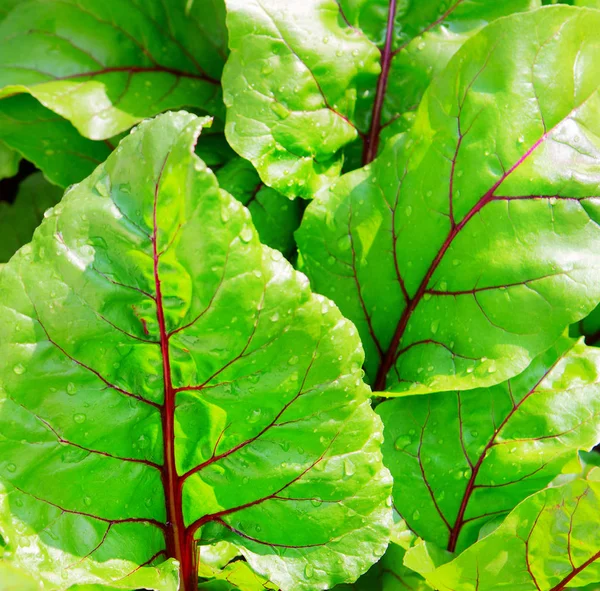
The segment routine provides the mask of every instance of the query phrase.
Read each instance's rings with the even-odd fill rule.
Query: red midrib
[[[363,159],[363,166],[373,161],[377,154],[379,141],[379,137],[381,130],[381,114],[387,86],[392,59],[392,48],[395,16],[397,0],[391,0],[389,7],[385,45],[382,54],[382,59],[381,72],[378,81],[372,115],[369,133],[365,140]]]
[[[561,591],[579,574],[586,568],[594,562],[600,558],[600,551],[599,551],[589,559],[577,568],[573,569],[569,575],[562,580],[562,581],[548,591]]]
[[[177,473],[175,449],[175,424],[176,392],[172,382],[169,348],[169,338],[166,327],[159,269],[157,206],[159,189],[163,170],[169,156],[166,157],[156,182],[154,200],[152,245],[153,251],[153,263],[156,297],[157,319],[160,336],[160,344],[163,363],[164,389],[164,402],[161,411],[163,438],[163,464],[161,471],[165,497],[167,519],[166,528],[166,545],[167,555],[179,561],[181,576],[180,591],[195,591],[197,587],[197,575],[193,541],[187,539],[183,514],[182,497],[183,481]]]

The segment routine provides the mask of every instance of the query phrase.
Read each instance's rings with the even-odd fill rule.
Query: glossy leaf
[[[227,138],[234,150],[253,163],[265,184],[290,197],[311,197],[340,173],[342,162],[340,149],[358,136],[353,119],[358,89],[368,80],[374,85],[379,70],[377,49],[363,34],[347,25],[341,18],[338,4],[332,0],[226,0],[231,53],[223,75],[224,100],[227,107]]]
[[[561,591],[567,587],[576,587],[600,582],[600,551],[597,532],[597,517],[600,510],[600,482],[578,480],[562,487],[546,489],[530,497],[521,503],[498,529],[460,555],[453,561],[439,568],[428,576],[430,583],[441,591],[482,591],[502,589],[512,589],[522,591]]]
[[[46,181],[41,173],[34,173],[21,182],[13,205],[4,201],[0,202],[0,263],[7,262],[19,248],[30,241],[37,226],[41,223],[45,211],[57,203],[62,196],[62,191]]]
[[[340,0],[344,15],[350,24],[362,30],[380,48],[382,69],[377,85],[361,93],[356,117],[363,139],[361,147],[363,163],[372,162],[384,140],[407,129],[426,89],[434,77],[441,72],[451,58],[465,41],[487,24],[497,18],[539,7],[541,0],[505,0],[501,2],[490,0],[472,0],[468,2],[461,0],[437,0],[400,2],[395,0]]]
[[[93,139],[109,139],[145,118],[171,108],[190,106],[214,113],[220,110],[220,91],[219,80],[226,55],[226,36],[223,2],[172,2],[167,5],[159,0],[133,0],[129,3],[118,0],[89,0],[83,4],[76,0],[25,0],[12,9],[0,24],[0,90],[0,97],[27,91],[49,109],[69,120],[83,136]]]
[[[197,588],[201,591],[263,591],[267,590],[278,591],[278,587],[272,583],[256,574],[252,571],[246,562],[238,560],[230,563],[221,570],[214,573],[215,577],[210,580],[201,583]]]
[[[334,588],[334,591],[428,591],[432,589],[419,574],[404,566],[403,561],[405,550],[396,544],[391,544],[383,558],[355,583],[351,585],[340,585]]]
[[[562,337],[555,346],[537,358],[523,374],[491,388],[398,399],[385,402],[377,408],[385,427],[384,456],[395,480],[394,489],[395,507],[417,535],[451,551],[460,551],[476,541],[480,529],[486,521],[507,513],[527,496],[543,488],[571,463],[578,467],[578,450],[592,448],[600,439],[600,351]]]
[[[600,61],[586,57],[596,54],[600,45],[600,12],[570,7],[550,7],[497,20],[468,41],[427,91],[410,132],[398,136],[372,165],[344,176],[334,188],[311,203],[296,235],[304,264],[315,290],[333,298],[359,329],[367,355],[366,370],[375,390],[414,393],[467,389],[499,383],[526,369],[532,359],[555,341],[567,325],[587,315],[600,299],[600,256],[598,142]]]
[[[0,384],[3,388],[0,421],[0,479],[13,487],[0,531],[15,548],[14,562],[34,572],[50,591],[67,589],[74,583],[120,585],[128,573],[172,556],[181,562],[182,591],[196,591],[195,545],[227,541],[237,546],[254,570],[285,589],[312,590],[355,579],[383,554],[389,537],[391,479],[380,458],[381,422],[370,407],[369,390],[361,380],[362,349],[355,329],[329,300],[311,293],[306,278],[293,270],[281,254],[260,244],[248,210],[223,190],[192,149],[204,120],[180,111],[141,124],[89,178],[70,190],[37,230],[32,243],[19,251],[0,273]],[[36,556],[19,550],[36,544]]]
[[[248,208],[252,216],[253,222],[263,243],[282,252],[288,258],[292,255],[296,247],[293,234],[300,224],[303,208],[301,200],[290,200],[276,191],[264,185],[251,163],[241,158],[237,158],[229,163],[216,174],[220,185]]]
[[[45,176],[53,183],[63,188],[80,181],[90,174],[112,151],[114,144],[109,141],[93,141],[81,136],[71,123],[47,109],[29,95],[20,95],[0,100],[0,140],[44,172]]]
[[[0,591],[38,591],[41,589],[40,585],[36,584],[35,580],[28,576],[27,574],[4,561],[0,560]]]
[[[0,180],[12,177],[16,175],[18,171],[20,159],[19,155],[3,143],[0,141]]]

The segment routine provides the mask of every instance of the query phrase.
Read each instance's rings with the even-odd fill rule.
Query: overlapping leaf
[[[0,142],[0,180],[11,177],[17,174],[19,166],[20,158],[18,154],[12,150],[2,142]]]
[[[71,122],[83,136],[93,139],[109,139],[143,119],[170,108],[191,106],[213,113],[219,111],[220,91],[219,80],[226,55],[226,36],[223,2],[178,2],[166,4],[160,0],[131,1],[111,0],[94,0],[83,3],[73,0],[26,0],[15,5],[0,24],[0,90],[0,97],[27,91],[48,108]]]
[[[600,61],[593,59],[600,47],[600,12],[569,7],[549,7],[495,21],[468,41],[429,88],[410,131],[397,137],[371,166],[349,174],[309,206],[297,236],[305,268],[316,290],[334,299],[346,316],[357,324],[367,353],[366,370],[375,390],[416,393],[466,389],[499,383],[524,370],[536,355],[551,346],[567,325],[587,315],[600,299],[600,256],[598,141]]]
[[[300,224],[303,208],[300,200],[290,200],[276,191],[264,185],[251,163],[241,158],[237,158],[229,163],[218,172],[217,176],[220,186],[231,194],[248,208],[252,216],[253,222],[263,243],[282,252],[288,258],[293,254],[296,247],[293,234]]]
[[[71,189],[35,233],[32,244],[18,251],[0,274],[0,387],[0,479],[7,484],[0,527],[14,551],[14,563],[31,571],[50,591],[68,589],[74,582],[135,589],[147,565],[166,578],[174,576],[172,564],[162,562],[168,555],[181,561],[182,591],[196,591],[194,539],[205,545],[225,540],[237,545],[252,567],[284,589],[319,589],[359,577],[385,550],[389,533],[391,477],[380,461],[381,423],[370,407],[368,388],[361,382],[362,349],[355,329],[328,299],[311,294],[306,278],[293,270],[280,253],[261,245],[246,209],[222,189],[192,149],[203,121],[187,113],[174,113],[140,125],[87,180]],[[36,545],[35,555],[23,550]]]
[[[41,173],[35,173],[22,181],[15,201],[12,205],[4,201],[0,202],[0,263],[7,262],[19,248],[30,241],[37,226],[41,223],[45,211],[57,203],[62,195],[62,191],[46,181]]]
[[[452,394],[444,393],[386,401],[377,408],[385,427],[384,458],[394,477],[394,499],[396,508],[417,535],[451,551],[459,551],[476,541],[480,529],[486,521],[507,513],[526,497],[546,486],[571,462],[577,463],[579,449],[591,449],[600,439],[600,351],[563,337],[555,346],[537,358],[523,374],[497,386]]]
[[[498,529],[460,555],[453,561],[439,568],[428,576],[429,583],[441,591],[482,591],[502,589],[512,589],[522,591],[561,591],[566,588],[578,587],[600,582],[600,546],[597,533],[597,517],[600,510],[600,482],[578,480],[564,486],[544,490],[522,502]]]
[[[377,49],[362,33],[343,22],[338,4],[332,0],[226,0],[231,53],[223,75],[224,100],[228,108],[226,134],[229,142],[238,153],[252,162],[266,184],[291,197],[310,197],[340,173],[342,162],[339,150],[354,139],[358,133],[353,119],[358,89],[369,81],[374,85],[379,70]]]

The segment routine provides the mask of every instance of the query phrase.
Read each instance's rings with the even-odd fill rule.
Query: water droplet
[[[17,468],[15,464],[13,463],[9,463],[6,467],[7,471],[13,473],[15,472]]]
[[[270,319],[272,322],[276,322],[278,321],[280,317],[278,312],[275,312],[270,318]]]
[[[314,573],[314,567],[310,563],[305,566],[304,573],[307,578],[309,578],[313,577]]]
[[[432,333],[432,334],[436,334],[439,327],[439,319],[435,319],[431,324],[430,329]]]
[[[21,375],[26,371],[24,366],[23,365],[19,363],[13,367],[13,371],[18,375]]]
[[[86,416],[86,415],[82,413],[78,413],[73,416],[73,419],[76,423],[81,424],[85,422],[87,417]]]
[[[84,505],[89,506],[87,507],[91,506],[92,502],[91,498],[87,496],[86,495],[83,499],[83,501]]]
[[[67,393],[72,396],[76,394],[77,390],[77,389],[74,383],[70,382],[69,382],[67,386]]]
[[[420,512],[418,509],[413,512],[412,517],[413,520],[418,520],[420,517]]]
[[[355,466],[353,462],[348,458],[346,458],[344,462],[344,472],[345,476],[349,477],[355,474]]]
[[[247,243],[251,240],[253,236],[253,232],[251,228],[247,226],[240,232],[240,237],[242,241]]]
[[[312,500],[311,498],[311,503],[314,507],[318,507],[322,505],[323,503],[323,501],[319,498],[313,498]]]
[[[293,355],[288,361],[288,362],[290,365],[294,365],[298,363],[298,356]]]
[[[519,144],[520,144],[524,143],[525,139],[523,135],[520,135],[517,140]]]
[[[412,441],[410,437],[406,435],[400,435],[395,441],[394,446],[396,450],[400,451],[405,449]]]
[[[410,205],[405,208],[405,213],[407,217],[410,217],[412,213],[412,208]]]
[[[290,116],[290,112],[285,106],[278,102],[275,101],[271,103],[271,110],[281,119],[285,119]]]
[[[329,37],[325,36],[322,40],[324,44],[327,44],[329,41]]]
[[[248,422],[251,423],[255,423],[260,419],[261,413],[261,409],[256,409],[252,411],[251,415],[248,416]]]

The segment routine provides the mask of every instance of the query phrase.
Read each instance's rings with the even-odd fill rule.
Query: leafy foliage
[[[549,347],[568,324],[586,315],[600,297],[596,251],[600,233],[597,212],[598,179],[593,163],[598,154],[594,132],[598,119],[598,63],[578,56],[593,54],[597,46],[596,26],[600,25],[600,12],[557,8],[498,19],[466,43],[426,93],[410,132],[396,137],[372,165],[344,176],[331,191],[318,197],[308,208],[297,238],[305,269],[317,290],[337,300],[343,313],[357,324],[367,352],[366,371],[375,389],[414,393],[474,388],[497,383],[523,371],[536,355]],[[557,89],[554,77],[572,82]],[[575,37],[580,51],[570,51]],[[509,44],[499,42],[506,37],[515,40]]]
[[[252,566],[280,586],[314,589],[355,578],[385,551],[389,518],[389,478],[379,455],[380,423],[369,404],[369,392],[360,379],[362,351],[355,329],[327,299],[310,294],[307,282],[278,253],[260,245],[246,209],[217,186],[214,176],[191,151],[203,120],[183,113],[167,115],[140,126],[94,174],[69,192],[38,229],[31,244],[13,256],[0,277],[2,339],[0,473],[7,485],[1,530],[13,552],[15,564],[35,572],[47,589],[68,589],[72,584],[105,581],[117,588],[176,588],[176,570],[165,554],[181,562],[183,589],[195,588],[194,539],[202,544],[225,540],[237,545]],[[19,550],[31,545],[61,569],[48,573],[39,559]]]
[[[594,0],[92,0],[0,0],[0,591],[317,591],[599,590],[600,396],[600,206],[600,2]]]

